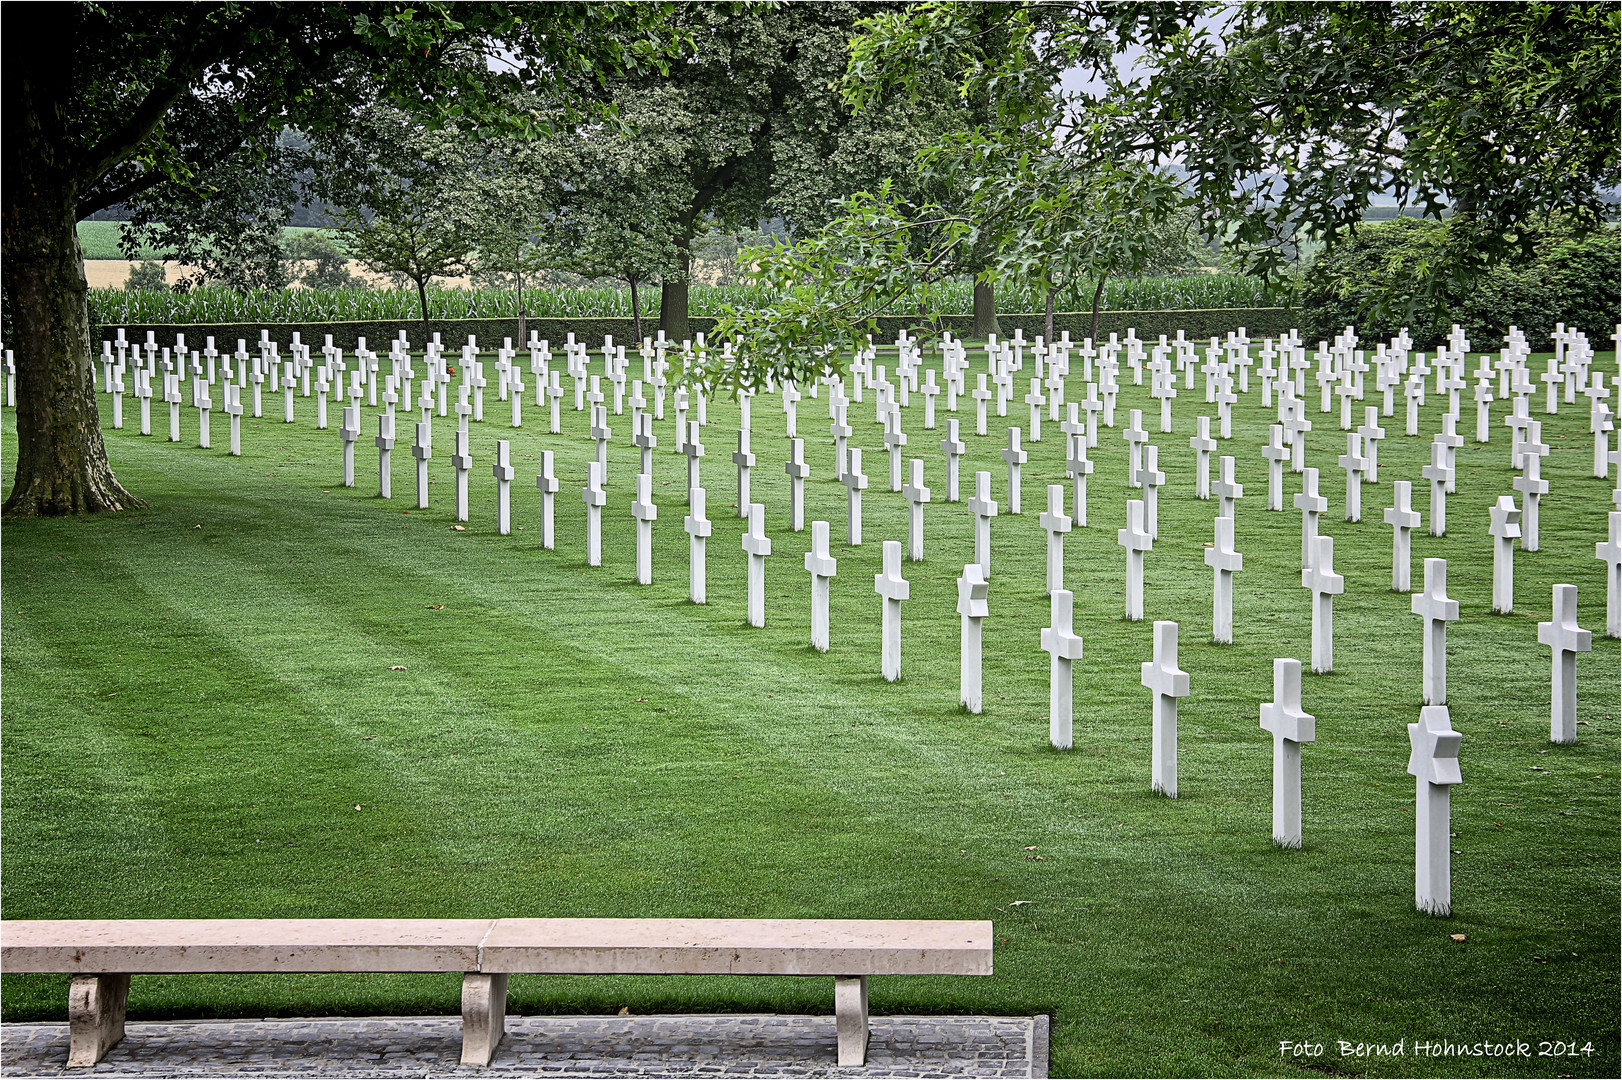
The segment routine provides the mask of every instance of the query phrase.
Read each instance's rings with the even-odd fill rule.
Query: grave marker
[[[1021,429],[1015,425],[1008,429],[1008,447],[1002,451],[1001,455],[1007,466],[1009,495],[1008,510],[1010,514],[1021,514],[1021,467],[1028,459],[1028,453],[1021,448]]]
[[[542,508],[542,545],[545,550],[555,550],[555,497],[560,487],[555,471],[554,451],[544,450],[541,454],[541,469],[536,478],[536,487],[541,492]]]
[[[1152,691],[1152,791],[1175,799],[1178,793],[1177,772],[1177,700],[1190,694],[1189,674],[1178,668],[1178,624],[1173,621],[1155,621],[1154,626],[1154,646],[1153,661],[1141,664],[1141,684]]]
[[[829,619],[830,580],[837,575],[837,560],[831,557],[829,549],[829,523],[821,520],[812,522],[811,550],[804,555],[804,565],[812,580],[811,644],[817,651],[826,653],[830,646]]]
[[[747,620],[749,625],[759,628],[764,626],[765,599],[764,595],[766,558],[772,553],[771,540],[764,535],[764,505],[759,503],[750,503],[748,509],[748,528],[742,537],[742,546],[747,556]]]
[[[962,576],[957,580],[958,592],[957,610],[960,615],[960,704],[973,715],[982,712],[982,623],[988,612],[988,585],[977,563],[967,563],[964,567]]]
[[[1595,557],[1606,564],[1606,636],[1614,638],[1622,637],[1622,512],[1612,511],[1608,515],[1608,540],[1595,544]]]
[[[496,440],[496,459],[492,466],[492,473],[497,483],[497,522],[499,535],[511,535],[511,483],[516,473],[510,462],[511,440]]]
[[[1346,491],[1345,520],[1354,523],[1361,522],[1361,488],[1365,461],[1361,452],[1361,437],[1356,431],[1347,433],[1347,452],[1338,459],[1339,464],[1346,473]]]
[[[1424,590],[1411,598],[1411,612],[1424,618],[1422,661],[1422,702],[1427,705],[1445,705],[1447,701],[1447,676],[1446,623],[1459,620],[1459,602],[1447,597],[1447,564],[1444,558],[1426,558],[1424,566]]]
[[[897,541],[883,541],[883,572],[875,575],[875,590],[882,599],[882,674],[886,681],[898,681],[901,673],[901,604],[910,598],[910,583],[901,577],[901,544]]]
[[[1073,523],[1064,508],[1064,490],[1062,485],[1047,485],[1047,510],[1039,518],[1039,522],[1047,534],[1046,593],[1050,594],[1064,587],[1064,535],[1071,530]]]
[[[1118,545],[1126,549],[1127,557],[1125,617],[1128,621],[1141,621],[1144,616],[1144,553],[1152,549],[1152,539],[1144,527],[1144,508],[1142,500],[1128,500],[1127,505],[1127,527],[1118,530]]]
[[[1311,568],[1316,557],[1319,517],[1327,509],[1327,500],[1318,494],[1318,469],[1306,468],[1303,472],[1303,491],[1293,496],[1293,505],[1302,511],[1302,570]]]
[[[1416,908],[1427,914],[1444,917],[1451,914],[1450,875],[1450,787],[1462,782],[1458,759],[1462,737],[1452,728],[1448,707],[1438,705],[1422,707],[1420,722],[1408,725],[1411,753],[1407,771],[1416,778],[1416,865],[1415,890]]]
[[[1284,466],[1289,462],[1292,448],[1284,443],[1284,427],[1280,424],[1273,424],[1269,430],[1269,441],[1262,451],[1263,455],[1268,461],[1268,499],[1267,506],[1269,510],[1280,511],[1284,510],[1283,493],[1283,480]]]
[[[1523,454],[1523,475],[1512,481],[1512,487],[1522,493],[1522,550],[1535,553],[1539,548],[1539,512],[1541,496],[1549,491],[1549,483],[1540,476],[1540,455],[1528,452]]]
[[[587,484],[582,490],[582,496],[587,512],[587,565],[591,567],[601,566],[601,520],[603,507],[606,503],[606,495],[603,489],[603,473],[601,463],[595,460],[587,462]]]
[[[1576,743],[1576,653],[1592,651],[1592,633],[1579,627],[1577,620],[1577,586],[1568,584],[1554,584],[1553,590],[1551,621],[1538,623],[1538,642],[1552,648],[1551,701],[1551,742],[1566,745]]]
[[[413,456],[416,460],[416,479],[417,509],[426,509],[428,505],[428,463],[432,455],[432,422],[420,421],[415,425],[415,437],[412,450]]]
[[[1214,489],[1219,501],[1218,516],[1235,517],[1237,501],[1243,497],[1243,486],[1235,481],[1235,459],[1231,456],[1221,456],[1220,461],[1220,477]]]
[[[472,463],[470,451],[470,433],[464,429],[459,429],[455,434],[455,451],[451,458],[455,474],[455,486],[456,520],[462,522],[469,521],[469,475]]]
[[[1521,534],[1521,511],[1509,496],[1500,496],[1490,510],[1490,523],[1489,532],[1494,538],[1493,599],[1493,612],[1509,615],[1513,607],[1513,564],[1514,542]]]
[[[990,521],[998,514],[998,503],[990,496],[990,473],[985,471],[975,473],[975,494],[967,506],[975,517],[975,560],[980,566],[983,574],[989,582]]]
[[[791,441],[791,456],[785,467],[785,472],[790,477],[791,500],[791,531],[796,532],[804,531],[804,486],[811,472],[804,460],[804,439],[794,437]]]
[[[1065,467],[1073,482],[1073,521],[1079,527],[1087,526],[1088,477],[1093,471],[1094,466],[1087,455],[1087,441],[1085,435],[1077,433],[1069,436],[1070,450]]]
[[[1312,567],[1302,571],[1302,585],[1312,591],[1312,620],[1311,625],[1312,655],[1312,670],[1317,673],[1330,673],[1333,668],[1333,597],[1344,592],[1344,577],[1333,570],[1333,538],[1319,535]]]
[[[1411,589],[1411,533],[1420,523],[1420,515],[1411,509],[1411,483],[1407,481],[1394,481],[1393,486],[1394,506],[1385,510],[1384,521],[1393,526],[1393,552],[1392,591],[1407,592]]]
[[[378,417],[380,431],[373,441],[379,452],[379,496],[386,499],[392,498],[391,453],[395,441],[394,416],[387,414],[383,414]]]
[[[953,418],[948,420],[946,438],[941,441],[940,448],[947,458],[947,496],[949,502],[959,502],[959,460],[966,451],[966,446],[959,438],[958,420]]]
[[[1277,658],[1274,662],[1274,698],[1260,707],[1260,727],[1273,735],[1273,840],[1276,845],[1287,850],[1299,850],[1302,846],[1301,795],[1301,744],[1315,741],[1315,718],[1301,709],[1301,663],[1294,658]]]
[[[1204,562],[1213,568],[1214,576],[1213,611],[1213,641],[1223,644],[1231,644],[1233,639],[1233,574],[1243,569],[1243,556],[1235,550],[1235,523],[1231,517],[1217,517],[1214,522],[1214,543],[1204,551]]]
[[[636,521],[636,580],[639,585],[651,585],[651,564],[652,526],[658,515],[652,496],[652,476],[646,473],[638,473],[636,480],[636,496],[632,506],[632,513]]]
[[[1050,653],[1050,742],[1056,749],[1069,750],[1073,743],[1073,663],[1083,658],[1084,640],[1073,632],[1073,593],[1058,589],[1050,596],[1050,626],[1041,630],[1041,648]]]
[[[706,538],[711,535],[712,525],[706,515],[706,492],[702,487],[689,490],[689,513],[684,519],[684,529],[689,535],[690,572],[689,577],[689,600],[695,604],[707,604]]]
[[[908,503],[908,549],[910,561],[918,562],[923,560],[923,505],[930,501],[931,490],[924,485],[924,463],[922,459],[911,459],[908,484],[903,489],[904,496]]]

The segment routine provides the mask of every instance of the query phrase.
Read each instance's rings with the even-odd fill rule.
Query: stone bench
[[[69,993],[70,1067],[93,1066],[123,1035],[126,1002],[132,974],[219,973],[462,972],[463,1065],[488,1065],[504,1034],[509,974],[698,974],[834,976],[839,1065],[863,1065],[868,1041],[868,977],[872,975],[991,975],[993,925],[988,921],[669,919],[517,919],[254,919],[0,921],[0,970],[9,973],[66,973],[73,977]]]

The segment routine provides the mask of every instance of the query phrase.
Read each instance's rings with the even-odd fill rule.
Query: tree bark
[[[527,340],[527,326],[524,295],[524,280],[521,273],[514,273],[517,284],[518,339],[517,349],[523,349]]]
[[[1096,343],[1098,337],[1098,328],[1101,300],[1107,278],[1107,275],[1101,275],[1095,290],[1092,306],[1090,339]]]
[[[145,505],[122,487],[111,470],[99,422],[95,369],[89,345],[87,283],[76,232],[78,193],[74,184],[44,168],[27,168],[26,161],[42,162],[33,146],[10,146],[4,207],[4,280],[17,335],[14,345],[17,370],[17,454],[14,487],[0,512],[7,516],[38,516],[117,511]],[[7,108],[27,108],[21,102]]]
[[[641,320],[638,289],[639,279],[635,277],[628,278],[631,295],[635,340],[638,347],[643,339],[641,325]]]
[[[425,278],[419,277],[413,279],[417,286],[419,294],[420,313],[423,330],[423,346],[425,350],[431,338],[429,328],[428,312],[426,303]]]
[[[660,326],[669,340],[679,342],[690,338],[689,321],[689,278],[691,267],[691,236],[677,241],[677,271],[675,275],[668,275],[662,280]]]
[[[1054,339],[1054,324],[1055,288],[1050,286],[1046,296],[1045,311],[1045,329],[1044,340],[1050,347]]]
[[[999,328],[993,287],[989,284],[977,280],[973,287],[973,315],[970,336],[974,338],[983,338],[999,332]]]

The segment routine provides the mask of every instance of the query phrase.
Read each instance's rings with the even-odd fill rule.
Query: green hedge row
[[[414,350],[423,347],[420,321],[371,321],[315,323],[189,325],[124,325],[126,339],[142,343],[151,331],[160,346],[172,345],[176,334],[184,334],[189,348],[201,348],[210,335],[220,351],[235,350],[237,340],[246,341],[251,350],[264,330],[285,347],[296,331],[303,342],[319,349],[329,333],[335,346],[352,352],[363,337],[371,350],[384,351],[403,329]],[[1286,307],[1156,312],[1106,311],[1099,316],[1100,337],[1106,338],[1112,332],[1124,337],[1129,327],[1141,338],[1154,341],[1161,333],[1173,338],[1180,329],[1191,341],[1224,335],[1243,326],[1251,339],[1278,335],[1298,325],[1296,312]],[[633,322],[624,318],[530,319],[526,327],[556,347],[572,332],[577,340],[594,349],[610,334],[617,343],[633,343]],[[479,320],[430,320],[430,327],[448,347],[459,347],[472,334],[483,349],[490,349],[509,336],[520,346],[517,319],[483,319]],[[1019,328],[1029,340],[1043,332],[1044,315],[1017,313],[998,316],[1004,338]],[[882,317],[877,320],[881,343],[893,341],[903,328],[914,334],[929,328],[928,320],[915,317]],[[1091,313],[1055,313],[1055,332],[1069,331],[1075,342],[1089,336]],[[955,335],[966,335],[972,323],[971,316],[941,316],[940,325]],[[693,333],[713,333],[716,319],[695,316],[688,320]],[[92,332],[92,342],[113,339],[119,326],[106,326]],[[657,324],[644,320],[644,333],[655,333]]]

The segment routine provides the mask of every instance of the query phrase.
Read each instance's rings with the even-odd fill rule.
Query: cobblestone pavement
[[[271,1019],[266,1020],[129,1022],[124,1037],[94,1069],[71,1069],[71,1075],[120,1077],[299,1076],[362,1078],[536,1075],[564,1077],[809,1077],[842,1076],[953,1077],[1046,1077],[1048,1017],[874,1017],[867,1066],[841,1070],[836,1063],[834,1019],[826,1016],[684,1015],[680,1016],[508,1017],[506,1037],[489,1069],[459,1066],[461,1023],[458,1017]],[[67,1024],[0,1024],[0,1076],[67,1076]]]

